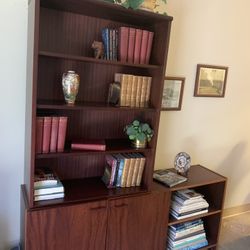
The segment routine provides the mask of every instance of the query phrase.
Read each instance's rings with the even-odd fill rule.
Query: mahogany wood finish
[[[78,0],[32,0],[29,5],[35,21],[29,32],[34,36],[34,46],[29,47],[33,57],[29,66],[33,77],[30,81],[29,89],[34,90],[27,95],[33,100],[27,102],[27,107],[32,108],[30,125],[27,130],[32,136],[27,138],[29,143],[27,147],[27,167],[25,184],[30,207],[37,207],[39,203],[34,203],[33,196],[34,171],[36,167],[49,166],[55,169],[63,180],[80,180],[88,182],[88,178],[94,177],[99,178],[103,174],[105,163],[105,154],[116,153],[135,152],[136,150],[131,147],[124,132],[124,126],[136,119],[149,123],[154,130],[154,136],[147,149],[136,151],[143,153],[146,157],[146,165],[142,180],[142,188],[150,191],[152,184],[152,179],[161,105],[161,100],[167,57],[172,17],[161,15],[139,10],[138,11],[128,10],[122,7],[102,1]],[[118,28],[122,26],[130,26],[136,28],[149,30],[154,32],[154,38],[151,57],[149,65],[143,65],[95,59],[91,45],[94,40],[101,40],[101,31],[103,27]],[[114,81],[114,73],[123,73],[148,76],[152,76],[152,84],[149,108],[115,107],[107,104],[107,99],[109,84]],[[48,154],[35,154],[35,120],[37,115],[44,116],[68,116],[68,124],[66,136],[66,146],[64,152]],[[80,76],[80,87],[76,105],[65,105],[61,82],[63,73],[69,70],[75,70]],[[70,143],[73,139],[81,137],[103,139],[107,140],[107,152],[80,152],[70,150]],[[96,188],[97,194],[99,189],[98,184]]]
[[[171,188],[166,188],[170,193],[170,197],[172,196],[174,191],[190,188],[195,190],[203,194],[209,205],[208,213],[203,214],[183,219],[178,220],[173,217],[169,214],[168,226],[175,225],[181,223],[191,221],[200,218],[204,221],[204,225],[209,245],[201,249],[216,249],[217,245],[220,228],[222,213],[223,206],[225,194],[226,183],[227,181],[226,177],[220,175],[200,165],[195,165],[190,168],[188,175],[188,181],[175,186]]]
[[[153,184],[152,177],[153,172],[161,106],[161,101],[167,58],[172,17],[161,15],[139,10],[135,11],[100,0],[29,0],[29,38],[27,100],[26,155],[25,183],[22,189],[22,208],[23,220],[22,224],[23,240],[26,244],[25,250],[90,249],[119,249],[144,249],[157,250],[164,249],[168,212],[169,191],[162,187]],[[101,29],[106,28],[118,28],[122,26],[129,26],[154,32],[154,38],[152,48],[152,54],[148,65],[135,64],[95,59],[91,45],[94,40],[101,41]],[[140,152],[146,157],[146,163],[140,187],[107,189],[101,180],[104,171],[106,154]],[[152,76],[152,83],[149,107],[141,108],[111,106],[107,104],[107,99],[109,84],[113,82],[115,73],[121,73],[148,76]],[[68,116],[65,151],[59,153],[35,154],[36,116]],[[36,168],[48,166],[56,170],[65,188],[65,197],[62,199],[34,202],[34,173]],[[132,148],[124,132],[124,126],[130,123],[136,118],[150,124],[154,131],[154,136],[147,148],[137,150]],[[75,106],[65,105],[61,82],[63,73],[74,69],[80,76],[80,87]],[[105,139],[107,147],[106,152],[80,151],[74,151],[70,149],[70,142],[76,138]],[[119,232],[126,232],[120,238]]]

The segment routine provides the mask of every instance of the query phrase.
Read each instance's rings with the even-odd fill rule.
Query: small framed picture
[[[162,103],[161,110],[181,110],[182,100],[184,88],[185,78],[179,77],[165,77],[164,82],[164,86],[162,99]]]
[[[228,70],[228,68],[229,67],[198,64],[197,67],[196,79],[194,92],[194,96],[199,97],[224,97],[225,93],[227,76]]]

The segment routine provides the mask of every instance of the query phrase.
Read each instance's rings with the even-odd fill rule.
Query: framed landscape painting
[[[225,95],[226,82],[227,78],[228,68],[229,67],[198,64],[197,67],[196,79],[195,83],[194,96],[199,97],[224,97]]]
[[[161,110],[181,110],[182,100],[184,88],[185,78],[181,77],[165,77],[164,84],[163,94],[162,99],[162,103]]]

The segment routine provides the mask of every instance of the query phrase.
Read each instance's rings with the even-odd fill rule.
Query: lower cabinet
[[[131,197],[106,200],[95,202],[91,202],[61,207],[45,208],[38,210],[33,210],[25,209],[24,236],[25,250],[143,250],[165,250],[166,231],[168,216],[167,210],[168,208],[168,193],[164,191],[161,192],[157,191],[152,193]]]
[[[25,249],[30,250],[105,250],[107,215],[107,201],[102,201],[100,202],[94,202],[77,205],[55,208],[43,209],[43,210],[27,212],[26,240]]]
[[[165,249],[166,229],[168,213],[167,212],[167,203],[166,194],[162,193],[151,193],[153,194],[137,197],[113,200],[109,201],[109,209],[107,237],[107,250],[158,250]]]

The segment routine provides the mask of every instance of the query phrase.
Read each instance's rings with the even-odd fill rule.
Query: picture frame
[[[182,105],[182,101],[184,89],[185,79],[184,77],[174,77],[168,76],[164,78],[164,84],[162,100],[161,110],[166,111],[176,111],[181,110]]]
[[[197,67],[196,78],[195,82],[194,95],[196,97],[224,97],[225,95],[226,86],[228,70],[228,67],[222,66],[207,65],[203,64],[198,64]]]

